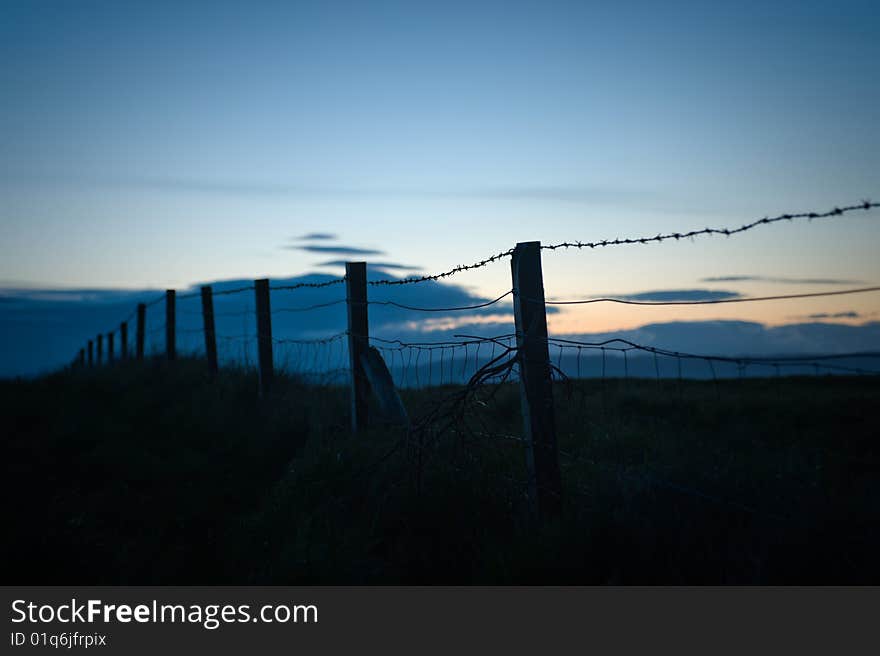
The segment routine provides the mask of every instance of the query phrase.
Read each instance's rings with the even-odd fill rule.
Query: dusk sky
[[[590,240],[739,225],[762,216],[830,208],[880,197],[880,2],[462,2],[39,2],[3,2],[0,12],[0,279],[1,287],[183,288],[200,281],[297,275],[309,272],[340,273],[345,254],[289,248],[297,244],[377,250],[366,260],[412,266],[428,274],[472,262],[525,241]],[[722,290],[751,295],[816,291],[880,284],[880,211],[763,227],[734,238],[544,254],[546,296],[569,298],[663,290]],[[880,321],[880,294],[683,309],[592,305],[551,316],[552,331],[604,331],[675,319],[737,318],[777,325],[824,313],[831,322]],[[509,262],[503,261],[451,280],[492,298],[510,289]],[[297,240],[310,233],[337,235],[337,239]]]

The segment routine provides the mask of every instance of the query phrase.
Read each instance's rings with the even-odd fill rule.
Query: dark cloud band
[[[773,277],[754,275],[733,275],[729,276],[709,277],[700,279],[700,282],[765,282],[783,284],[817,284],[834,285],[857,284],[863,284],[864,281],[845,279],[823,278],[805,278]]]
[[[422,269],[422,267],[402,264],[398,263],[382,262],[368,262],[369,267],[379,268],[389,270],[394,270],[417,271]],[[331,267],[344,266],[346,262],[345,260],[331,260],[317,264],[316,266]]]
[[[331,233],[323,233],[315,232],[314,233],[310,233],[297,237],[292,238],[298,241],[330,241],[338,239],[338,235]]]
[[[308,244],[309,245],[289,245],[281,247],[290,250],[300,250],[308,252],[327,254],[348,255],[359,255],[363,256],[372,255],[384,255],[385,253],[379,250],[342,246],[324,246]]]
[[[722,290],[694,289],[688,289],[686,290],[663,290],[649,291],[625,295],[613,295],[617,298],[630,301],[674,302],[691,301],[711,301],[738,298],[742,297],[738,292]]]

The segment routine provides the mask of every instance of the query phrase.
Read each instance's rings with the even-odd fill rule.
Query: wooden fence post
[[[137,307],[136,341],[136,358],[138,361],[142,361],[144,357],[145,325],[145,317],[146,307],[144,303],[139,303]]]
[[[107,335],[107,345],[108,363],[114,362],[114,333],[110,331]]]
[[[351,376],[351,412],[352,432],[356,434],[368,427],[368,406],[369,384],[363,364],[363,358],[369,350],[366,262],[345,262],[347,302],[348,336]]]
[[[103,355],[103,335],[98,333],[97,338],[97,356],[96,360],[98,365],[102,365]]]
[[[201,286],[201,297],[204,331],[204,336],[206,355],[209,371],[213,374],[218,371],[216,340],[212,291],[211,285]]]
[[[78,359],[78,365],[80,368],[84,367],[85,363],[85,350],[86,349],[82,348],[79,350]]]
[[[120,356],[122,360],[127,360],[128,356],[127,321],[125,321],[120,323]]]
[[[559,514],[561,507],[561,478],[558,457],[546,315],[541,259],[540,241],[519,243],[513,251],[511,264],[514,295],[514,308],[520,375],[521,401],[525,435],[530,497],[539,517],[548,518]]]
[[[94,347],[93,340],[88,340],[88,365],[90,368],[94,366]]]
[[[273,348],[271,326],[270,292],[268,279],[255,280],[255,294],[257,329],[260,392],[261,396],[266,396],[271,388],[274,375],[273,358]]]
[[[172,288],[166,291],[166,356],[167,360],[171,361],[176,359],[176,328],[175,324],[176,310],[176,292]]]

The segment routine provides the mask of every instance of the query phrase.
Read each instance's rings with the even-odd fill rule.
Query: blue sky
[[[341,271],[317,265],[339,257],[286,248],[306,232],[339,234],[339,244],[382,251],[375,259],[435,271],[478,259],[524,240],[587,240],[739,223],[768,214],[826,208],[880,195],[880,6],[875,2],[602,3],[574,2],[3,2],[0,11],[0,286],[180,288],[199,281]],[[879,284],[877,212],[821,223],[773,226],[737,238],[590,253],[553,254],[544,258],[547,295],[561,297],[703,287],[749,294],[789,289],[780,277],[846,279]],[[778,306],[753,304],[687,311],[686,320],[735,318],[779,324],[812,314],[847,314],[833,321],[855,323],[880,313],[877,295]],[[682,317],[681,311],[606,308],[569,310],[552,319],[559,331],[614,330]],[[489,298],[509,288],[509,267],[502,262],[456,281]],[[702,282],[706,277],[761,276],[759,281]]]

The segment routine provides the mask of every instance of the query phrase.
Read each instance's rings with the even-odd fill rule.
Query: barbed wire
[[[634,305],[659,306],[700,305],[777,300],[832,296],[880,291],[880,286],[822,292],[753,297],[716,299],[669,301],[643,301],[606,297],[582,300],[544,301],[545,305],[578,305],[605,302]],[[540,299],[526,299],[538,303]]]
[[[685,232],[661,233],[653,237],[627,238],[589,242],[581,241],[542,245],[542,250],[594,248],[628,244],[644,244],[716,234],[729,236],[741,233],[763,225],[804,218],[809,219],[836,217],[855,210],[868,210],[880,207],[880,203],[865,200],[860,203],[831,209],[825,212],[811,212],[789,213],[759,219],[736,228],[707,228]],[[565,301],[544,301],[549,305],[569,305],[608,302],[636,305],[700,305],[829,296],[877,291],[878,287],[805,294],[780,295],[763,297],[690,301],[639,301],[623,299],[606,298]],[[389,285],[401,285],[440,280],[460,272],[476,269],[512,255],[515,250],[511,248],[488,257],[472,264],[456,266],[447,271],[436,274],[397,279],[368,280],[370,286]],[[498,303],[513,292],[512,290],[491,301],[467,306],[440,308],[427,308],[403,304],[392,301],[368,301],[369,304],[391,306],[413,311],[432,312],[447,312],[479,309]],[[346,282],[345,276],[322,282],[306,282],[270,287],[274,291],[295,290],[305,288],[321,288]],[[339,304],[345,301],[341,300],[300,308],[282,308],[274,312],[302,312]],[[226,296],[254,290],[253,284],[241,287],[213,292],[213,296]],[[145,303],[144,307],[152,307],[167,297],[163,294]],[[175,297],[183,300],[197,297],[201,291],[193,291]],[[135,316],[136,310],[122,322],[127,323]],[[217,315],[239,316],[246,313],[231,313]],[[113,334],[119,326],[115,326],[108,334]]]
[[[163,294],[162,295],[157,297],[151,301],[145,302],[144,304],[146,308],[151,307],[165,300],[167,295]]]
[[[289,285],[282,285],[270,287],[270,291],[288,291],[306,288],[322,288],[340,284],[346,281],[346,277],[344,275],[343,277],[334,279],[327,281],[318,283],[306,282],[297,283]]]
[[[765,217],[736,228],[707,228],[685,232],[676,232],[662,233],[652,237],[626,238],[588,242],[579,241],[542,245],[541,250],[555,250],[563,248],[591,249],[616,245],[635,244],[644,244],[669,240],[676,240],[714,234],[729,236],[744,232],[759,226],[784,221],[804,218],[811,219],[839,216],[855,210],[867,210],[880,207],[880,203],[875,203],[865,200],[860,203],[842,207],[837,207],[825,212],[810,212],[788,213],[773,217]],[[436,281],[461,272],[479,268],[512,255],[515,249],[511,248],[469,265],[459,265],[441,273],[400,279],[389,279],[371,280],[368,284],[373,286],[414,284],[429,281]]]
[[[514,249],[511,249],[501,252],[469,265],[457,265],[450,270],[441,273],[435,274],[398,279],[386,279],[372,280],[368,281],[369,285],[373,286],[390,285],[388,286],[411,284],[432,281],[437,281],[461,272],[481,268],[493,262],[503,259],[512,255]]]
[[[182,293],[178,293],[175,297],[177,301],[183,301],[192,299],[197,298],[201,296],[201,290],[197,291]]]
[[[254,290],[254,286],[252,285],[242,287],[223,290],[217,291],[212,291],[212,296],[221,296],[237,294],[245,292]]]
[[[762,225],[766,225],[782,221],[790,221],[803,218],[812,219],[841,216],[845,213],[857,210],[867,210],[880,207],[880,203],[874,203],[865,199],[862,203],[841,207],[837,207],[825,212],[807,212],[782,214],[774,217],[765,217],[743,225],[737,228],[706,228],[684,232],[677,232],[661,233],[652,237],[630,238],[621,238],[589,242],[565,242],[541,246],[542,250],[554,250],[562,248],[592,249],[602,247],[619,245],[656,243],[668,240],[678,240],[713,234],[730,236],[744,232]]]

